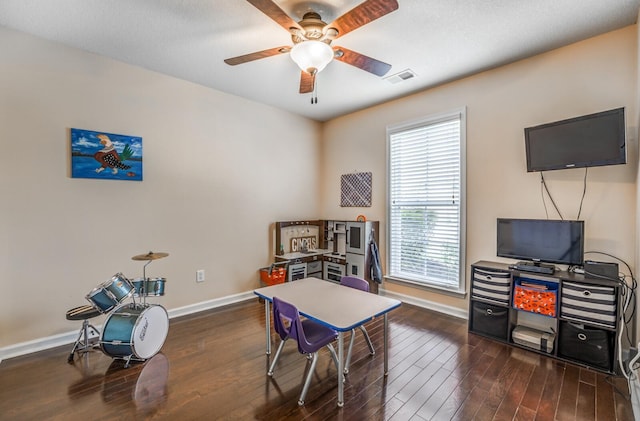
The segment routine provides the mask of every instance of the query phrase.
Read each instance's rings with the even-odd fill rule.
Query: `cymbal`
[[[150,251],[150,253],[137,255],[132,257],[132,260],[141,261],[147,261],[160,259],[168,256],[169,254],[168,253],[160,252],[154,252]]]

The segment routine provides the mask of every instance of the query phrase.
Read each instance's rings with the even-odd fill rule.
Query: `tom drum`
[[[106,313],[115,307],[125,299],[133,294],[134,288],[131,282],[120,273],[118,273],[109,280],[99,285],[87,294],[86,299],[97,309],[102,313]]]
[[[146,281],[141,278],[137,278],[133,281],[133,285],[135,289],[134,297],[147,296],[165,296],[165,288],[166,278],[147,278]]]
[[[145,291],[148,296],[165,296],[165,288],[166,278],[151,278],[146,281],[146,286]]]

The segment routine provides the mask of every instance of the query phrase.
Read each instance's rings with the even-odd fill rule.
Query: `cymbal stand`
[[[143,306],[146,307],[146,297],[147,293],[146,288],[146,284],[147,280],[146,275],[146,266],[152,262],[154,260],[148,260],[143,266],[143,280],[141,290],[142,297],[143,302]]]

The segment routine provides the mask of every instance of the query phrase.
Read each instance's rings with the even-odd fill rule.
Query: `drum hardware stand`
[[[146,266],[152,262],[152,260],[148,260],[143,266],[143,281],[141,289],[142,294],[143,306],[147,307],[146,306],[146,298],[147,294],[146,287],[147,280],[146,275]]]
[[[68,311],[66,315],[67,320],[83,320],[82,326],[72,349],[68,357],[68,362],[73,363],[75,353],[85,353],[95,348],[97,344],[91,344],[90,331],[100,337],[100,331],[88,321],[88,320],[101,314],[98,311],[90,306],[80,306]]]
[[[122,359],[126,361],[124,368],[129,368],[130,364],[131,361],[144,362],[147,360],[134,357],[133,354],[126,357],[121,357]]]
[[[134,354],[131,354],[127,356],[112,356],[113,359],[121,359],[125,361],[125,363],[124,368],[128,368],[130,366],[130,362],[132,361],[139,362],[145,362],[146,360],[147,359],[135,357]],[[125,343],[121,341],[101,341],[100,344],[109,344],[113,345],[116,344],[133,345],[130,343]]]
[[[75,352],[83,353],[89,351],[94,348],[96,344],[91,344],[89,333],[89,329],[99,337],[100,333],[86,318],[83,322],[79,335],[70,354],[68,358],[68,362],[73,362]]]

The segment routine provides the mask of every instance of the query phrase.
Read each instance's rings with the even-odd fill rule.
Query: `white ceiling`
[[[234,66],[225,65],[223,59],[270,48],[292,44],[289,33],[249,3],[242,0],[0,0],[0,25],[31,34],[293,112],[316,120],[323,121],[481,71],[514,61],[635,23],[640,5],[640,0],[398,0],[399,9],[337,39],[333,43],[393,65],[387,77],[409,69],[416,74],[415,78],[395,84],[344,63],[333,60],[318,76],[318,103],[311,105],[310,94],[298,94],[300,71],[286,54]],[[318,1],[276,0],[277,4],[297,22],[308,9],[319,12],[325,22],[330,22],[359,4],[362,0],[324,0]]]

